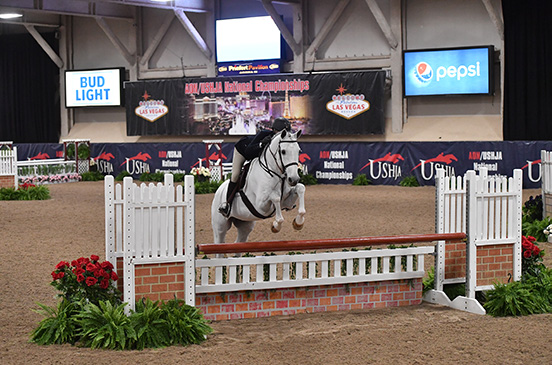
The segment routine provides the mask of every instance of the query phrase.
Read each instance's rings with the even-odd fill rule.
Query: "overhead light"
[[[18,18],[23,16],[22,14],[14,13],[1,13],[0,15],[0,19],[9,19]]]
[[[151,0],[149,1],[156,2],[168,2],[172,0]]]

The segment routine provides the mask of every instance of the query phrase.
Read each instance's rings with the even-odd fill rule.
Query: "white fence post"
[[[194,177],[190,175],[186,175],[184,180],[185,184],[184,199],[189,205],[185,212],[185,243],[184,252],[186,257],[185,266],[185,301],[187,305],[195,306],[195,271],[196,273],[195,263],[195,196]]]
[[[466,228],[466,233],[468,238],[466,256],[466,282],[465,289],[467,298],[475,299],[475,289],[477,276],[476,265],[476,246],[475,241],[478,234],[477,228],[478,224],[478,214],[476,194],[478,184],[481,180],[476,176],[475,171],[471,170],[466,173],[466,193],[467,197],[466,204],[467,223]]]
[[[124,258],[123,263],[124,290],[123,297],[125,302],[130,304],[125,307],[125,311],[128,315],[131,309],[135,309],[135,279],[134,270],[132,263],[134,252],[134,237],[133,233],[134,223],[134,212],[131,204],[134,200],[133,181],[132,177],[125,177],[123,180],[123,230],[124,234],[123,239]]]
[[[552,216],[552,151],[541,150],[541,190],[543,206],[543,217]]]

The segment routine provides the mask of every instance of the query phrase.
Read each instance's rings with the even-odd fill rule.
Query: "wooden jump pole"
[[[203,244],[197,245],[196,252],[206,254],[238,253],[251,252],[299,251],[304,250],[327,249],[344,248],[351,247],[385,245],[411,243],[441,241],[455,241],[467,239],[465,233],[461,232],[457,233],[423,234],[384,236],[349,238],[314,240],[280,241],[256,242],[234,243],[212,244]]]

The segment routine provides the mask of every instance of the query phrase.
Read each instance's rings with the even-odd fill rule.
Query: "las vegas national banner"
[[[281,116],[290,119],[294,130],[301,130],[308,135],[364,135],[384,133],[384,93],[385,71],[309,74],[282,74],[274,75],[207,78],[191,78],[130,82],[125,83],[125,90],[127,125],[127,136],[163,135],[249,135],[270,127],[274,119]]]

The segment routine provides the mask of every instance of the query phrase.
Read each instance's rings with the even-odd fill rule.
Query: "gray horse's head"
[[[276,152],[276,145],[278,158],[276,160],[282,172],[285,176],[287,183],[291,186],[296,186],[300,179],[298,169],[299,157],[301,150],[297,141],[301,134],[301,130],[295,133],[284,130],[276,135],[271,144],[271,150]]]

